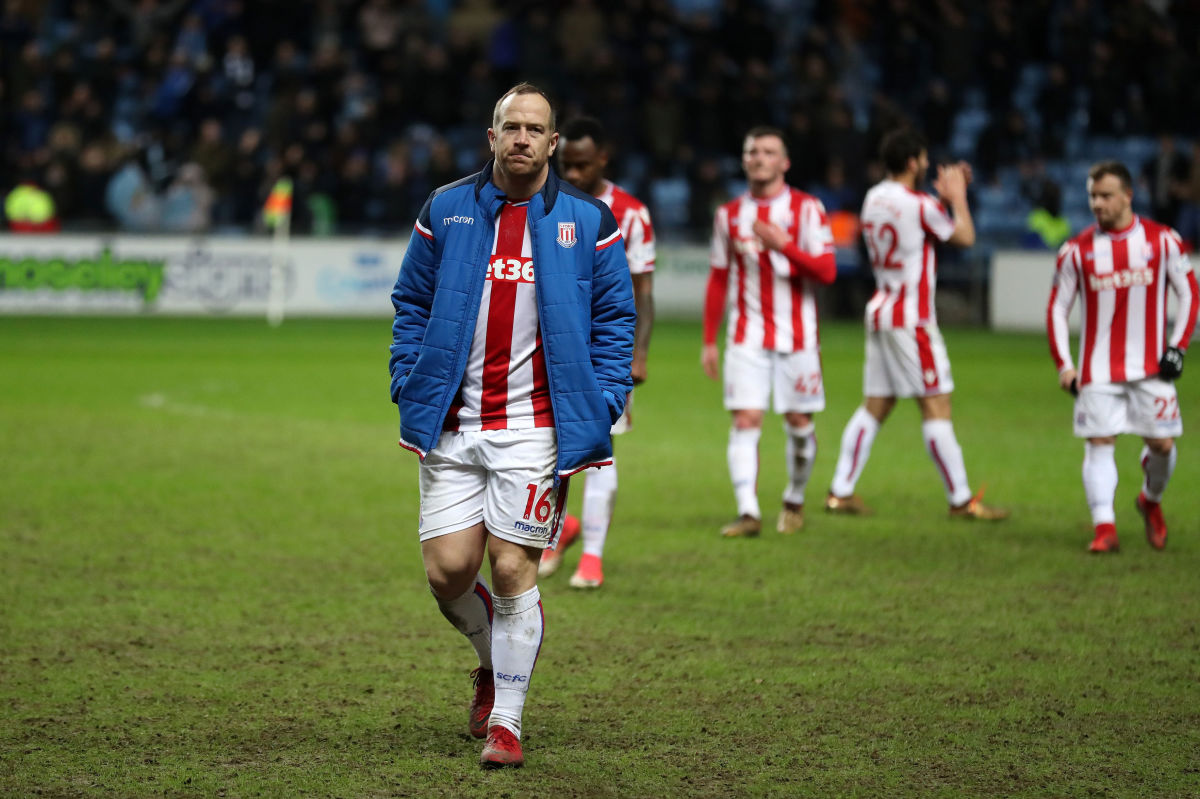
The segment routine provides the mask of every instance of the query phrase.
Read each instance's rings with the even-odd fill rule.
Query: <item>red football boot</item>
[[[1136,502],[1137,509],[1144,521],[1147,541],[1154,549],[1161,550],[1165,548],[1167,537],[1167,528],[1162,513],[1160,503],[1148,501],[1143,493],[1139,493]]]
[[[1093,553],[1099,553],[1116,552],[1120,549],[1115,525],[1111,523],[1103,523],[1096,526],[1094,539],[1089,546],[1089,551]]]
[[[479,667],[472,671],[471,675],[474,680],[475,691],[469,710],[469,731],[473,737],[483,739],[488,733],[488,722],[494,703],[494,683],[493,672]]]
[[[480,764],[484,769],[510,768],[521,768],[524,763],[522,748],[519,739],[507,728],[496,724],[489,729],[486,744],[481,755]]]

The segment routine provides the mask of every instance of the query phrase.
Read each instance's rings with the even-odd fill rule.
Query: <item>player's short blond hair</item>
[[[492,127],[498,128],[500,120],[500,108],[504,101],[511,96],[525,94],[536,94],[541,96],[547,103],[550,109],[549,124],[550,133],[556,131],[556,115],[554,106],[547,94],[537,86],[527,82],[521,82],[506,91],[496,102],[493,112]]]

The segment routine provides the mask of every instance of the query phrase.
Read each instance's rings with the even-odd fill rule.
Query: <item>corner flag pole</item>
[[[271,247],[269,285],[267,308],[267,322],[274,327],[279,326],[283,321],[285,309],[286,289],[285,265],[289,240],[292,199],[292,181],[287,177],[278,179],[267,199],[263,213],[265,223],[274,229]]]

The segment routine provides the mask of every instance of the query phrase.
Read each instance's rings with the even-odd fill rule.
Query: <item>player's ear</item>
[[[489,149],[495,155],[495,142],[496,136],[495,132],[493,128],[487,128],[487,134]]]
[[[548,156],[553,157],[556,151],[557,146],[559,139],[559,134],[556,130],[555,132],[551,134]]]

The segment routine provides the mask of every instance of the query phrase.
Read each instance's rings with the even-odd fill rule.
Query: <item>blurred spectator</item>
[[[1054,181],[1044,181],[1042,191],[1035,206],[1026,219],[1026,231],[1021,240],[1023,245],[1028,248],[1039,248],[1055,250],[1070,237],[1070,223],[1061,213],[1061,188]]]
[[[189,162],[182,165],[166,192],[162,205],[162,227],[169,232],[184,233],[200,233],[208,231],[212,224],[212,213],[216,195],[206,181],[203,169],[197,164]]]
[[[1179,213],[1178,230],[1190,252],[1200,251],[1200,139],[1193,141],[1191,148],[1191,163],[1183,201]]]
[[[984,4],[955,0],[785,3],[780,0],[570,0],[560,4],[405,0],[3,0],[0,11],[0,174],[13,175],[28,167],[51,193],[65,227],[94,226],[115,218],[123,228],[157,229],[166,192],[187,160],[199,164],[216,196],[211,215],[218,229],[252,230],[265,189],[283,171],[300,186],[311,172],[312,195],[349,203],[338,230],[378,229],[413,197],[424,199],[449,164],[475,163],[486,145],[470,126],[490,115],[493,95],[519,78],[545,85],[563,112],[595,114],[612,133],[622,178],[652,197],[654,181],[683,182],[667,191],[699,208],[723,192],[741,130],[758,122],[783,126],[790,141],[792,185],[835,191],[825,176],[840,162],[845,190],[859,195],[870,181],[876,143],[885,131],[904,123],[926,131],[935,158],[970,157],[978,148],[980,175],[1012,180],[1008,167],[1031,158],[1080,159],[1092,154],[1091,136],[1193,136],[1200,122],[1200,14],[1187,2],[1092,3],[1087,0],[990,0]],[[688,232],[693,212],[662,216],[662,235]],[[121,213],[108,218],[95,185],[111,186]],[[142,148],[140,168],[115,156],[134,141]],[[1160,161],[1145,178],[1161,201]],[[706,239],[707,224],[692,232]]]
[[[1154,157],[1143,165],[1142,176],[1146,183],[1151,206],[1151,216],[1156,220],[1173,227],[1177,226],[1181,206],[1190,194],[1188,182],[1191,169],[1188,157],[1178,150],[1173,135],[1163,135],[1158,138],[1158,149]]]
[[[127,157],[106,186],[105,200],[106,208],[124,230],[136,232],[149,232],[161,229],[162,221],[162,205],[139,155],[135,154]]]
[[[4,207],[5,216],[9,229],[14,233],[52,233],[60,230],[53,197],[30,177],[25,177],[5,196]]]

